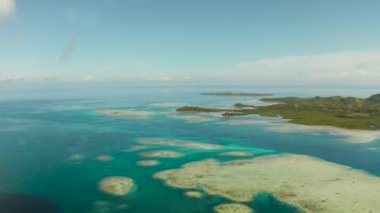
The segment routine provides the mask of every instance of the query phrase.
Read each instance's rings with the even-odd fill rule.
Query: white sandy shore
[[[324,213],[369,212],[380,212],[380,203],[378,200],[380,196],[380,177],[374,176],[358,170],[351,169],[347,167],[308,156],[298,155],[271,155],[267,156],[254,158],[250,160],[238,160],[221,163],[211,159],[185,164],[182,168],[164,171],[155,174],[154,177],[160,179],[165,180],[168,186],[185,189],[200,189],[209,194],[222,196],[234,201],[241,202],[246,202],[251,201],[256,193],[263,192],[267,192],[272,194],[282,201],[292,204],[306,212]]]
[[[258,119],[253,118],[249,119],[230,119],[222,122],[218,122],[218,124],[229,125],[252,125],[263,126],[267,130],[273,132],[285,133],[289,133],[304,132],[313,135],[318,135],[322,133],[326,133],[335,136],[342,136],[342,141],[352,143],[367,143],[372,142],[380,138],[380,131],[360,130],[350,130],[327,126],[315,126],[303,125],[288,123],[287,120],[269,119],[266,120],[262,119]]]

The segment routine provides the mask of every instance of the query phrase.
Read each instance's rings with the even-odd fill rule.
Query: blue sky
[[[380,78],[380,2],[375,0],[196,0],[5,0],[0,0],[0,80],[7,81],[20,79],[27,80],[103,81],[114,80],[191,81],[203,80],[216,81],[243,81],[271,83],[291,83],[359,84],[378,83]]]

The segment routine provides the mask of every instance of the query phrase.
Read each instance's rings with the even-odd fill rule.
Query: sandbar
[[[146,167],[150,167],[155,166],[161,163],[159,162],[161,161],[155,160],[140,160],[142,161],[138,161],[135,163],[139,166]]]
[[[183,194],[187,197],[192,198],[196,198],[198,199],[203,197],[203,193],[198,191],[187,191]]]
[[[249,157],[253,156],[253,153],[246,151],[231,151],[227,152],[219,153],[219,156],[225,156],[240,157]]]
[[[140,140],[139,139],[139,143],[145,145],[158,145],[165,146],[180,147],[192,149],[212,150],[224,149],[224,146],[215,144],[202,143],[193,141],[185,140],[170,139],[162,138],[144,138]]]
[[[200,161],[188,163],[177,169],[168,170],[156,173],[154,177],[165,181],[166,185],[173,187],[189,190],[194,189],[199,189],[211,195],[218,195],[237,202],[248,202],[252,201],[254,195],[261,192],[269,193],[276,197],[282,201],[298,207],[301,211],[308,212],[328,213],[332,212],[336,213],[355,212],[380,212],[380,202],[377,201],[380,196],[380,177],[374,176],[370,174],[344,166],[308,156],[289,154],[281,155],[269,155],[246,160],[237,160],[220,163],[213,159],[208,159]]]

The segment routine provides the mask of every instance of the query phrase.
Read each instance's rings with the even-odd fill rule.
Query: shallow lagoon
[[[145,159],[137,154],[141,151],[124,152],[142,138],[156,137],[178,139],[225,145],[231,150],[242,150],[252,152],[258,156],[268,153],[287,153],[305,154],[366,171],[380,176],[380,139],[370,143],[359,144],[343,142],[344,136],[332,135],[326,133],[312,134],[305,132],[281,133],[268,131],[264,125],[223,125],[224,118],[218,118],[204,122],[190,122],[172,117],[177,103],[187,103],[205,105],[229,105],[236,102],[253,101],[251,97],[213,97],[200,95],[201,92],[210,91],[231,90],[230,88],[220,87],[195,88],[191,87],[180,88],[176,87],[117,87],[111,88],[97,87],[81,90],[76,86],[69,89],[57,88],[46,93],[41,93],[41,88],[35,88],[27,92],[19,89],[1,88],[7,94],[0,99],[0,193],[24,193],[50,198],[64,212],[125,212],[127,208],[129,212],[211,212],[214,206],[228,201],[220,197],[206,196],[200,199],[190,199],[184,196],[184,191],[165,186],[162,182],[151,177],[155,172],[178,167],[187,162],[213,157],[222,160],[232,160],[237,158],[228,156],[222,157],[217,154],[222,151],[210,150],[192,150],[179,147],[164,147],[171,150],[188,153],[183,157],[172,159],[160,159],[161,164],[153,167],[139,167],[135,162]],[[279,96],[297,95],[301,96],[347,94],[356,95],[364,97],[376,92],[373,88],[333,89],[308,88],[310,89],[232,87],[237,91],[269,92]],[[120,197],[111,196],[98,190],[97,183],[106,176],[128,176],[136,181],[136,189],[126,196]],[[258,212],[296,212],[294,208],[280,203],[267,195],[263,194],[256,197],[256,202],[248,204]],[[93,110],[108,109],[129,109],[153,112],[149,119],[134,117],[116,117],[97,114]],[[108,162],[100,162],[95,159],[97,155],[112,155],[115,160]],[[76,161],[71,161],[67,158],[74,154],[81,154],[86,158]]]

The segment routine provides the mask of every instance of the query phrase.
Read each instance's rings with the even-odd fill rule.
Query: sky
[[[217,82],[248,82],[254,84],[276,84],[377,85],[380,79],[380,1],[376,0],[189,0],[9,0],[0,0],[0,82],[21,81],[150,81],[173,82],[196,81]]]

